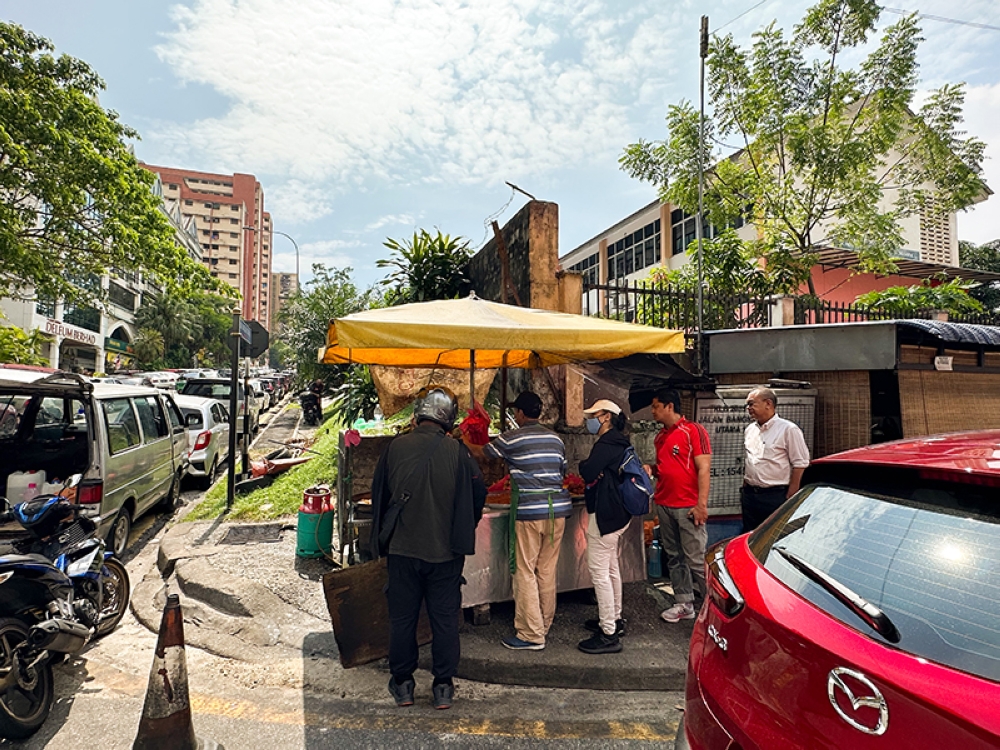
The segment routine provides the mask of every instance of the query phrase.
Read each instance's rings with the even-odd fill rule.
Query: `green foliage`
[[[29,333],[16,326],[0,326],[0,363],[12,363],[43,366],[48,364],[48,359],[41,355],[41,347],[50,339],[40,329],[36,329]]]
[[[144,295],[141,305],[136,314],[136,323],[140,330],[157,332],[162,342],[149,364],[162,360],[160,367],[190,368],[196,360],[199,366],[218,366],[228,361],[230,332],[232,324],[231,300],[210,293],[201,293],[184,296],[163,293]],[[140,361],[146,361],[141,355]]]
[[[377,391],[368,367],[362,365],[346,366],[342,383],[333,390],[332,408],[344,424],[351,425],[360,417],[366,420],[373,420],[375,408],[379,405]]]
[[[1000,240],[995,240],[978,246],[972,243],[960,241],[959,246],[960,261],[959,265],[964,268],[975,269],[1000,273]],[[985,283],[969,290],[969,294],[980,302],[987,311],[1000,311],[1000,286],[997,282]]]
[[[143,369],[161,369],[166,366],[164,362],[165,344],[163,334],[156,330],[145,328],[139,328],[133,347],[137,366]]]
[[[876,46],[869,43],[881,11],[875,0],[822,0],[812,7],[789,37],[773,23],[755,33],[750,49],[739,48],[731,35],[713,38],[706,66],[711,114],[706,117],[706,142],[741,150],[726,159],[706,145],[706,214],[713,225],[724,226],[743,214],[753,223],[763,240],[752,248],[770,267],[783,269],[786,285],[808,277],[815,245],[832,244],[858,251],[858,271],[892,273],[894,253],[904,245],[898,219],[924,207],[938,212],[969,207],[982,192],[981,167],[985,143],[961,133],[963,86],[950,84],[933,93],[915,115],[910,109],[917,81],[916,51],[921,39],[914,15],[889,26]],[[689,102],[682,102],[667,109],[668,138],[661,142],[640,141],[627,147],[619,162],[628,174],[657,185],[661,198],[693,214],[697,207],[699,113]],[[871,51],[853,70],[842,66],[871,46]]]
[[[337,457],[339,433],[342,426],[339,420],[330,418],[332,411],[328,410],[324,413],[328,418],[327,422],[317,430],[316,441],[309,449],[320,453],[308,462],[295,467],[279,475],[271,486],[253,491],[245,495],[237,495],[227,520],[264,521],[295,514],[301,504],[304,490],[314,485],[322,483],[334,486],[337,478]],[[184,521],[214,520],[225,512],[227,481],[223,479],[212,487],[201,502],[184,517]]]
[[[60,299],[83,305],[95,303],[103,294],[100,285],[77,285],[74,280],[113,272],[137,271],[167,290],[216,289],[222,286],[173,240],[173,229],[152,189],[155,177],[140,166],[124,141],[137,138],[135,131],[119,122],[117,114],[103,109],[97,102],[104,83],[86,63],[66,55],[55,57],[52,43],[14,24],[0,22],[0,269],[0,295],[19,298],[30,293],[46,299]]]
[[[313,264],[313,277],[302,290],[290,297],[278,314],[281,330],[283,362],[297,370],[301,381],[310,382],[317,378],[328,380],[332,371],[330,366],[317,364],[317,351],[325,345],[329,321],[365,309],[382,306],[379,295],[371,290],[361,292],[353,282],[350,268],[338,269],[328,269],[321,264]]]
[[[955,315],[982,312],[984,308],[979,301],[970,296],[969,290],[973,285],[958,279],[943,282],[939,280],[927,279],[917,285],[907,287],[897,286],[881,291],[874,291],[859,296],[856,301],[859,305],[880,310],[899,317],[912,317],[923,311],[932,310],[943,310]]]
[[[382,283],[393,288],[390,301],[392,305],[431,300],[456,298],[468,288],[469,282],[465,267],[472,253],[467,241],[460,237],[453,238],[438,231],[434,236],[422,229],[413,234],[410,240],[387,239],[383,244],[399,257],[375,261],[379,268],[396,268]]]
[[[736,297],[762,298],[781,291],[784,276],[762,266],[753,250],[753,243],[743,243],[732,229],[726,229],[713,239],[704,241],[703,264],[704,297],[702,317],[705,329],[721,329],[733,327],[740,321],[746,322],[749,315],[767,323],[767,307],[753,308],[733,302]],[[688,328],[697,320],[696,293],[698,288],[697,265],[695,261],[696,245],[691,245],[687,251],[692,260],[674,271],[658,265],[652,268],[646,281],[647,286],[660,290],[668,289],[688,293],[669,300],[658,295],[638,295],[637,322],[671,328]]]

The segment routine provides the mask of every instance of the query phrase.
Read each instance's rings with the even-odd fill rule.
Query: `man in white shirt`
[[[752,421],[746,428],[744,482],[741,493],[741,503],[744,532],[754,530],[777,508],[798,491],[803,472],[809,463],[809,453],[801,429],[791,421],[779,417],[776,413],[777,396],[770,388],[758,388],[749,393],[745,403]]]

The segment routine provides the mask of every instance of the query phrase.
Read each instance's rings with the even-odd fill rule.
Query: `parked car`
[[[137,377],[149,379],[153,387],[169,390],[175,390],[178,379],[177,373],[164,371],[139,373]]]
[[[221,402],[229,409],[231,389],[231,380],[222,378],[201,378],[185,382],[180,394],[209,398]],[[249,402],[249,415],[247,402],[242,393],[242,388],[238,388],[237,397],[237,414],[240,424],[240,430],[255,435],[259,427],[260,404],[256,398],[251,398]],[[244,426],[244,419],[247,415],[246,430]]]
[[[251,398],[255,400],[258,408],[261,413],[268,411],[271,405],[271,399],[269,394],[263,387],[259,379],[251,378],[247,383]]]
[[[83,376],[65,372],[43,373],[0,370],[0,413],[6,426],[0,430],[0,480],[3,492],[13,504],[32,495],[56,491],[62,481],[72,474],[83,473],[83,480],[76,489],[78,503],[84,506],[84,513],[98,524],[98,530],[118,557],[125,551],[133,521],[155,507],[172,507],[178,495],[179,484],[187,468],[187,438],[179,410],[167,394],[157,389],[116,384],[92,383]]]
[[[227,460],[229,455],[229,439],[230,427],[227,407],[220,402],[209,398],[180,395],[176,395],[174,400],[181,412],[188,435],[189,460],[188,475],[200,478],[205,489],[211,486],[217,473],[219,466]]]
[[[707,555],[708,597],[696,621],[690,648],[684,716],[676,747],[700,750],[719,748],[960,748],[967,750],[1000,746],[1000,523],[1000,430],[934,436],[869,446],[818,459],[806,470],[802,488],[756,531],[716,545]]]
[[[258,379],[262,387],[269,394],[271,405],[277,405],[283,394],[282,388],[277,380],[271,377],[262,377]]]

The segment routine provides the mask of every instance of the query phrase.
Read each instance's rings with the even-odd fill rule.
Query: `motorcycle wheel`
[[[48,661],[32,670],[30,685],[25,686],[17,682],[0,694],[0,736],[13,739],[27,738],[37,732],[47,718],[53,702],[54,690],[52,668]],[[28,626],[17,618],[1,618],[0,623],[0,679],[6,678],[13,668],[13,652],[15,647],[27,638]]]
[[[95,629],[95,637],[102,637],[113,631],[122,619],[127,609],[130,595],[130,582],[126,568],[121,562],[114,558],[110,558],[104,561],[104,566],[108,571],[109,575],[101,577],[101,584],[103,591],[103,606],[99,616],[99,623]]]

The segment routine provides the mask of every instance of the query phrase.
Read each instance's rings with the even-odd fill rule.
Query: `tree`
[[[305,284],[305,288],[292,295],[278,313],[286,356],[286,363],[295,367],[301,379],[306,382],[329,375],[329,366],[317,364],[317,351],[325,345],[329,321],[373,306],[380,306],[377,295],[370,291],[360,292],[351,277],[351,269],[327,269],[323,264],[313,264],[313,278]]]
[[[928,279],[918,284],[907,287],[897,286],[880,291],[874,291],[861,295],[857,299],[857,304],[899,317],[913,317],[924,311],[933,310],[943,310],[955,315],[983,312],[983,305],[968,293],[973,285],[958,279],[945,280],[939,279]]]
[[[1000,274],[1000,240],[995,240],[978,246],[972,243],[963,241],[959,241],[960,267],[989,271]],[[971,288],[969,294],[983,304],[984,308],[990,311],[1000,311],[1000,285],[996,282],[991,282]]]
[[[388,259],[381,259],[376,262],[377,267],[397,269],[381,282],[393,288],[389,302],[393,304],[457,298],[471,284],[464,268],[472,254],[467,241],[460,237],[453,238],[438,231],[434,236],[422,229],[413,234],[410,240],[387,239],[383,244],[398,256]]]
[[[229,344],[232,321],[232,300],[210,293],[194,293],[186,297],[176,296],[165,293],[149,293],[143,296],[142,303],[136,314],[136,324],[139,328],[159,333],[162,345],[163,366],[178,368],[191,367],[197,360],[198,366],[215,366],[228,361],[230,351]]]
[[[36,329],[29,333],[16,326],[0,326],[0,363],[12,363],[41,366],[48,364],[48,359],[41,355],[41,346],[50,339],[40,329]]]
[[[947,212],[969,207],[984,190],[980,175],[985,143],[960,132],[963,86],[949,84],[931,94],[917,113],[911,107],[917,82],[916,53],[921,37],[913,15],[887,27],[879,44],[853,70],[842,67],[874,34],[881,9],[874,0],[821,0],[809,10],[788,39],[774,23],[755,33],[751,49],[740,49],[731,35],[712,38],[706,71],[712,112],[705,120],[706,142],[731,150],[735,140],[739,150],[729,158],[720,158],[716,148],[705,147],[707,219],[720,228],[743,216],[756,226],[760,238],[750,243],[754,253],[789,292],[809,281],[818,242],[854,249],[858,254],[857,270],[878,273],[894,272],[893,254],[903,245],[899,219],[916,211]],[[697,208],[699,150],[699,112],[687,101],[668,108],[668,138],[661,142],[640,141],[627,147],[619,162],[631,176],[657,184],[661,198],[693,214]],[[810,61],[805,55],[815,51],[819,56]]]
[[[113,272],[139,272],[168,291],[222,289],[223,284],[214,279],[175,242],[171,225],[152,190],[155,177],[140,166],[124,141],[137,138],[136,131],[119,122],[117,114],[103,109],[96,99],[105,84],[86,63],[66,55],[54,56],[52,43],[12,23],[0,23],[0,269],[0,296],[22,298],[34,296],[92,305],[102,294],[100,285],[77,284],[78,280]]]
[[[146,328],[140,328],[133,346],[137,365],[142,369],[158,369],[166,366],[164,362],[165,345],[163,336],[159,331]]]

